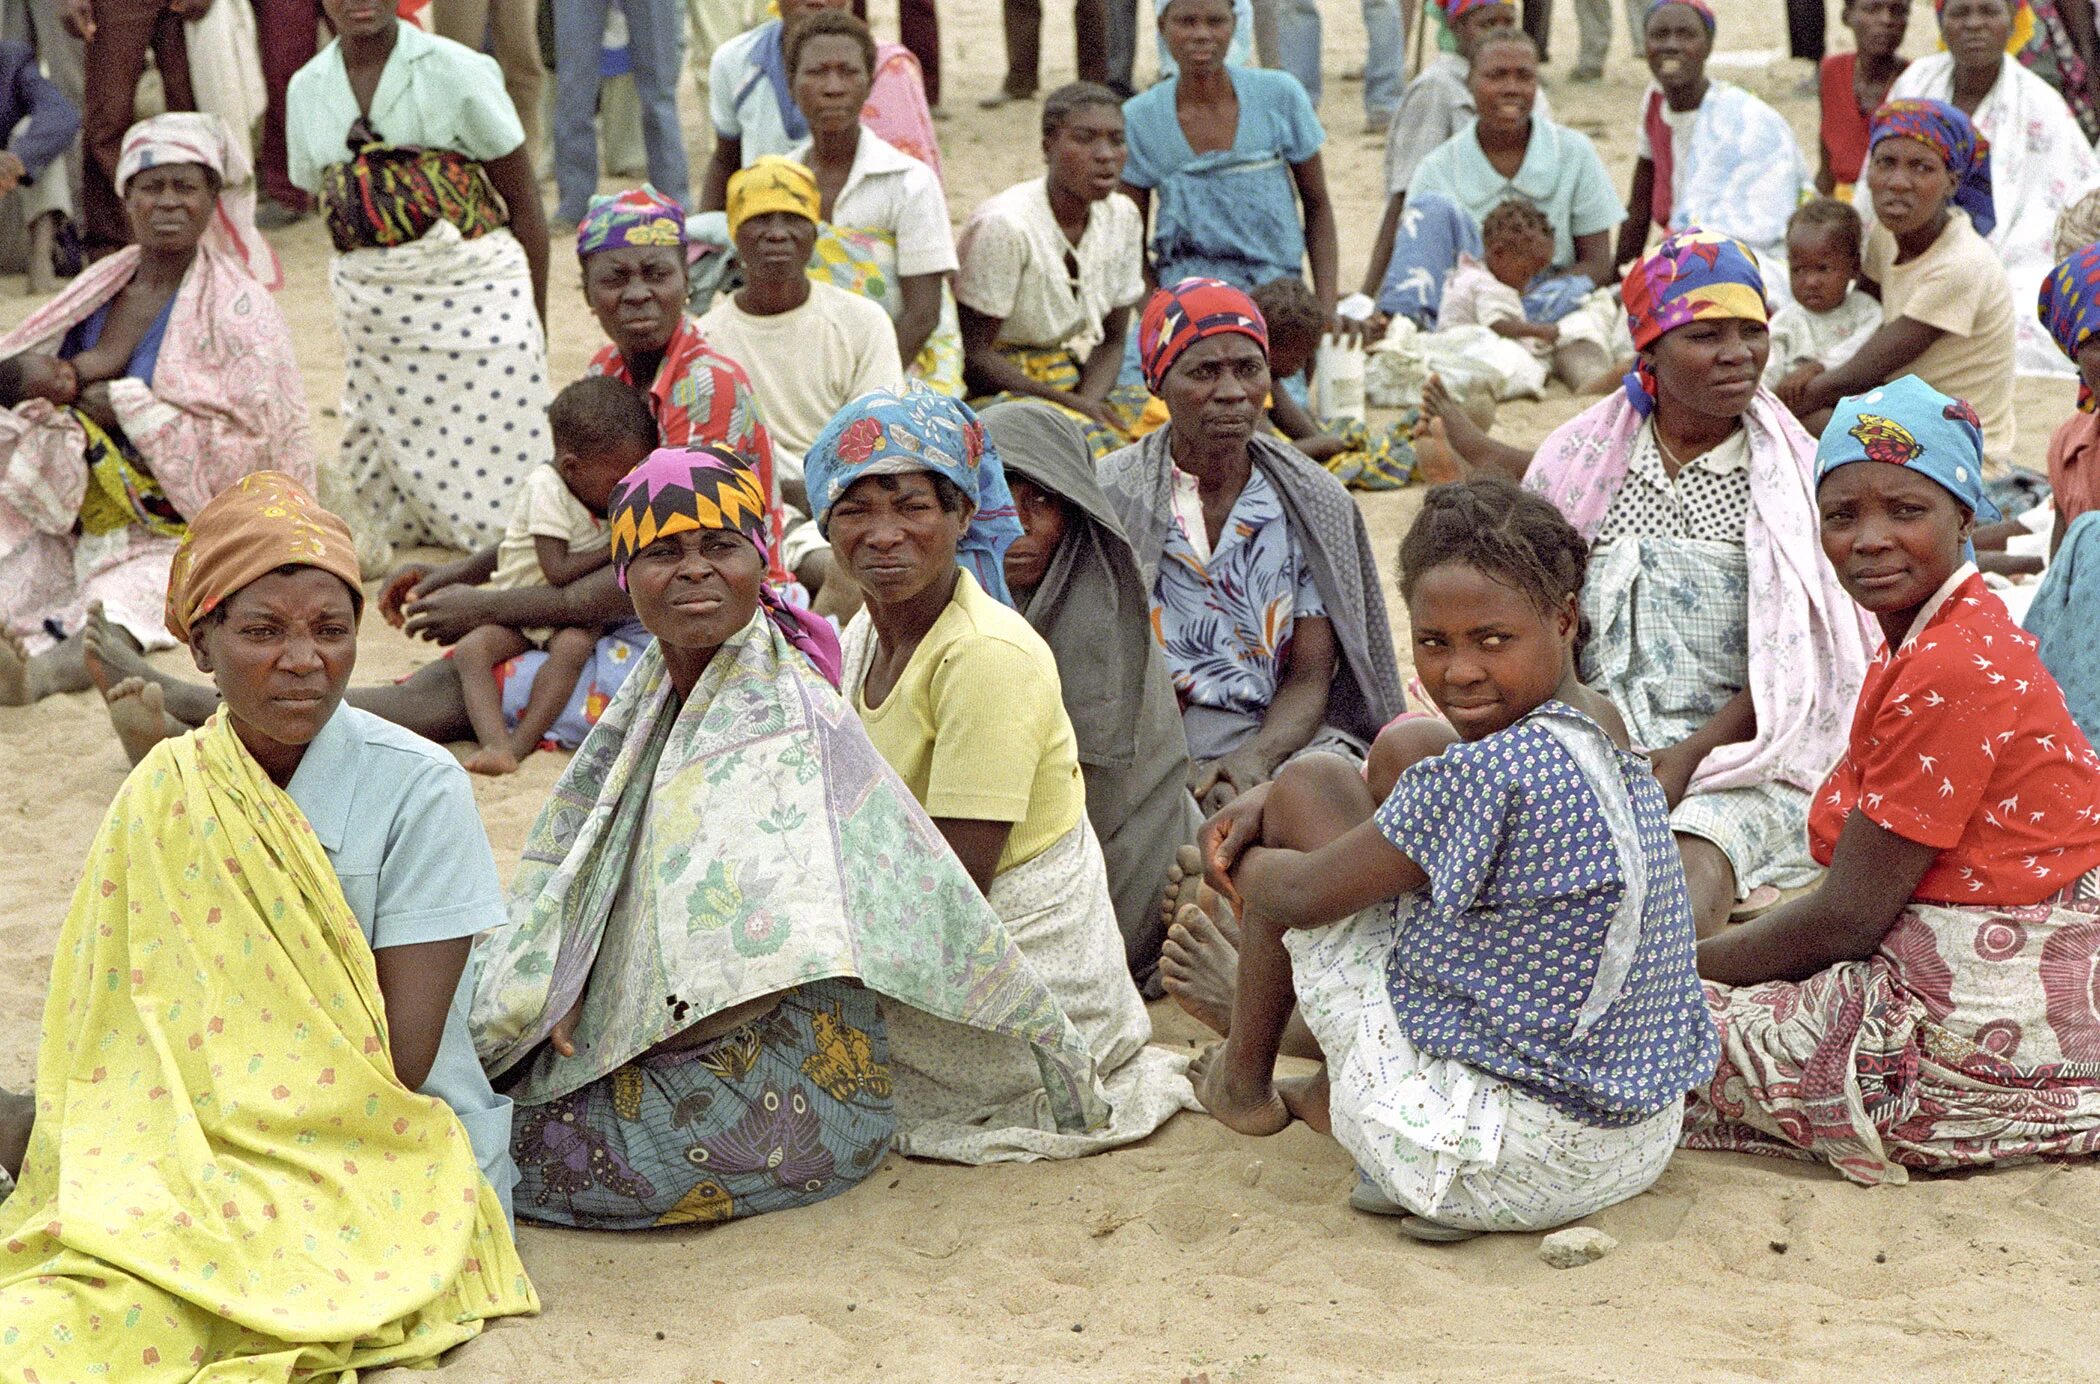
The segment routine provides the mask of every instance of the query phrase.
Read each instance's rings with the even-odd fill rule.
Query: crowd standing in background
[[[1852,49],[1828,54],[1822,0],[1788,0],[1787,26],[1820,120],[1813,158],[1767,101],[1721,78],[1709,0],[1628,0],[1635,155],[1624,187],[1545,97],[1549,3],[1362,0],[1361,99],[1384,157],[1338,156],[1320,119],[1324,34],[1312,0],[1154,0],[1159,80],[1140,81],[1136,0],[1076,2],[1075,81],[1041,96],[1038,149],[978,206],[956,205],[940,161],[943,67],[935,0],[904,0],[894,43],[844,0],[430,0],[12,0],[0,49],[0,217],[19,220],[35,307],[0,345],[0,716],[94,688],[134,766],[92,846],[57,944],[31,1093],[0,1092],[0,1374],[175,1379],[220,1367],[267,1379],[431,1361],[493,1320],[538,1310],[514,1220],[609,1230],[745,1218],[848,1194],[893,1152],[965,1164],[1106,1154],[1196,1107],[1257,1138],[1304,1120],[1355,1161],[1354,1207],[1427,1242],[1551,1228],[1643,1193],[1681,1146],[1820,1160],[1855,1182],[2100,1151],[2100,754],[2100,517],[2100,83],[2091,0],[1935,0],[1938,52],[1905,61],[1905,0],[1843,0]],[[344,360],[337,455],[316,457],[271,231],[319,215]],[[1533,449],[1512,444],[1432,368],[1473,359],[1594,400]],[[470,791],[545,747],[572,753],[505,888]],[[603,341],[580,382],[548,378],[548,272],[569,242]],[[2014,467],[2016,376],[2078,377],[2078,410],[2050,427],[2047,478]],[[1039,100],[1043,5],[1006,0],[1003,78],[971,110]],[[354,681],[368,600],[385,623],[449,650],[395,684]],[[1344,292],[1333,179],[1371,174],[1383,192],[1359,291]],[[1354,494],[1435,477],[1396,555],[1376,551]],[[1390,423],[1335,392],[1368,355],[1422,366]],[[648,183],[600,191],[626,75]],[[1164,995],[1223,1039],[1193,1061],[1149,1040]],[[1575,83],[1604,75],[1614,5],[1579,0]],[[678,93],[689,62],[709,142],[688,147]],[[397,545],[450,550],[381,572],[358,556]],[[1407,607],[1402,661],[1380,564]]]

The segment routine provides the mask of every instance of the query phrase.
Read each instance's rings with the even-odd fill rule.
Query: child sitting
[[[0,406],[13,411],[35,399],[51,406],[48,410],[22,409],[18,420],[29,429],[59,429],[46,437],[50,444],[65,449],[58,456],[77,452],[90,477],[79,512],[82,532],[92,535],[111,533],[136,522],[163,536],[180,538],[185,531],[184,521],[113,421],[106,427],[78,403],[81,392],[77,371],[70,361],[48,353],[24,352],[0,361]]]
[[[1316,418],[1305,401],[1312,368],[1327,324],[1316,299],[1301,279],[1287,276],[1259,285],[1250,296],[1267,325],[1272,386],[1267,413],[1273,429],[1309,457],[1323,464],[1349,487],[1366,490],[1394,489],[1406,484],[1414,467],[1412,410],[1397,423],[1375,434],[1363,420]]]
[[[659,433],[645,394],[608,377],[589,377],[564,388],[547,411],[557,460],[533,468],[519,492],[487,585],[499,590],[566,585],[608,564],[610,557],[605,512],[615,485],[657,447]],[[493,775],[512,773],[535,751],[569,699],[592,656],[600,631],[595,628],[530,629],[484,624],[461,638],[452,651],[467,714],[480,748],[464,762],[471,772]],[[547,653],[514,729],[506,727],[497,667],[532,648]]]
[[[1439,330],[1468,325],[1484,326],[1501,337],[1522,342],[1540,359],[1550,361],[1554,375],[1571,391],[1582,392],[1612,371],[1608,326],[1589,307],[1579,307],[1553,322],[1532,322],[1525,317],[1523,295],[1551,265],[1554,245],[1551,223],[1537,207],[1518,198],[1499,203],[1484,218],[1481,228],[1483,255],[1481,260],[1462,253],[1445,283],[1437,324]]]
[[[1854,286],[1861,273],[1862,222],[1857,212],[1844,202],[1825,197],[1802,205],[1789,219],[1787,235],[1788,269],[1794,301],[1776,311],[1770,322],[1770,351],[1762,382],[1775,391],[1788,377],[1811,367],[1816,373],[1849,360],[1882,324],[1881,305]]]
[[[1275,1134],[1296,1117],[1333,1134],[1354,1157],[1364,1180],[1351,1204],[1395,1215],[1418,1239],[1453,1240],[1484,1230],[1539,1230],[1576,1219],[1641,1192],[1659,1176],[1676,1146],[1687,1091],[1714,1070],[1718,1046],[1694,967],[1694,925],[1662,791],[1611,705],[1577,681],[1573,659],[1587,551],[1580,537],[1548,501],[1496,479],[1434,489],[1399,551],[1417,672],[1446,722],[1405,720],[1381,734],[1370,783],[1340,756],[1307,755],[1212,819],[1201,841],[1212,882],[1239,903],[1241,939],[1228,1039],[1191,1070],[1200,1100],[1221,1121],[1248,1134]],[[1317,1076],[1277,1082],[1273,1065],[1294,1003],[1326,1061]]]

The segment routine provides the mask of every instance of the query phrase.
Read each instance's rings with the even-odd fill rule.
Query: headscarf
[[[1513,0],[1445,0],[1440,8],[1447,22],[1454,21],[1476,11],[1500,5],[1506,6],[1513,5]]]
[[[251,582],[285,565],[310,566],[337,576],[350,587],[355,608],[362,612],[362,575],[353,538],[344,520],[325,509],[293,478],[277,470],[250,473],[212,499],[191,520],[171,564],[164,623],[176,638],[187,643],[194,625]]]
[[[1988,236],[1996,224],[1989,142],[1977,131],[1967,115],[1950,103],[1924,98],[1900,98],[1886,102],[1875,112],[1869,139],[1869,151],[1887,138],[1910,138],[1935,149],[1957,181],[1952,203],[1967,213],[1978,235]]]
[[[1720,233],[1689,230],[1667,237],[1652,254],[1628,270],[1621,287],[1635,348],[1643,352],[1668,331],[1698,320],[1740,319],[1762,323],[1769,321],[1764,286],[1754,250],[1743,243]],[[1643,417],[1652,410],[1657,392],[1652,366],[1643,358],[1624,382],[1629,401]]]
[[[252,277],[274,292],[284,280],[276,253],[255,225],[256,190],[253,169],[244,140],[237,138],[220,116],[197,112],[172,112],[135,123],[124,135],[114,181],[119,195],[136,174],[155,167],[177,164],[199,164],[211,170],[220,181],[216,208],[200,242],[239,261]]]
[[[1650,0],[1644,18],[1651,17],[1661,9],[1670,4],[1680,4],[1694,11],[1701,21],[1707,33],[1711,36],[1715,33],[1717,23],[1715,11],[1706,0]]]
[[[1906,466],[1934,480],[1971,511],[1978,523],[1996,522],[2003,516],[1984,490],[1982,429],[1978,416],[1969,404],[1935,390],[1914,375],[1906,374],[1887,385],[1838,401],[1817,447],[1816,478],[1818,486],[1834,470],[1854,462],[1871,461]],[[1973,546],[1967,546],[1964,555],[1973,560]]]
[[[1248,295],[1217,278],[1188,278],[1155,291],[1142,312],[1138,332],[1138,351],[1147,387],[1157,395],[1166,376],[1179,357],[1200,340],[1216,335],[1238,333],[1254,339],[1266,353],[1268,346],[1267,326],[1258,308]]]
[[[2100,244],[2090,244],[2065,258],[2041,283],[2037,307],[2038,318],[2074,366],[2079,349],[2100,330]],[[2078,396],[2078,409],[2091,414],[2095,409],[2095,397],[2081,377]]]
[[[638,188],[591,198],[577,228],[577,253],[580,260],[600,251],[632,247],[676,247],[682,252],[686,244],[684,208],[657,190],[650,184]]]
[[[857,482],[868,477],[926,472],[947,478],[976,507],[958,548],[958,562],[972,573],[984,591],[1007,606],[1014,604],[1002,570],[1005,551],[1023,532],[1004,475],[1003,465],[975,413],[960,401],[909,382],[901,393],[881,389],[862,395],[841,409],[808,449],[804,459],[806,489],[816,524],[828,537],[828,521],[835,503]]]
[[[770,565],[768,509],[765,491],[750,463],[725,447],[702,443],[689,448],[659,448],[618,483],[608,505],[609,555],[620,589],[628,590],[627,570],[636,553],[662,537],[695,530],[724,529],[742,534]],[[828,620],[788,604],[771,582],[761,582],[760,606],[768,618],[835,688],[840,684],[841,660],[839,641]]]
[[[754,216],[775,212],[788,212],[816,223],[821,220],[821,197],[814,175],[805,165],[781,155],[765,155],[733,175],[728,181],[726,197],[727,228],[732,238],[742,223]]]

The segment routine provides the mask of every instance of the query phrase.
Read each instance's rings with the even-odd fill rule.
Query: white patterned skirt
[[[1594,1127],[1474,1066],[1420,1052],[1399,1027],[1387,990],[1387,965],[1409,900],[1404,898],[1375,906],[1329,927],[1286,932],[1300,1012],[1327,1057],[1332,1132],[1368,1178],[1391,1200],[1417,1214],[1449,1226],[1486,1231],[1539,1231],[1578,1219],[1643,1192],[1659,1177],[1674,1150],[1682,1120],[1682,1098],[1634,1126]]]

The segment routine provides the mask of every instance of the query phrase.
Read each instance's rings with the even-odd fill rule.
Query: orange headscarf
[[[165,621],[170,632],[186,643],[193,625],[251,582],[285,565],[312,566],[341,578],[351,588],[357,609],[362,612],[362,576],[352,535],[343,520],[325,509],[293,478],[279,471],[253,472],[216,496],[193,518],[172,562]]]

